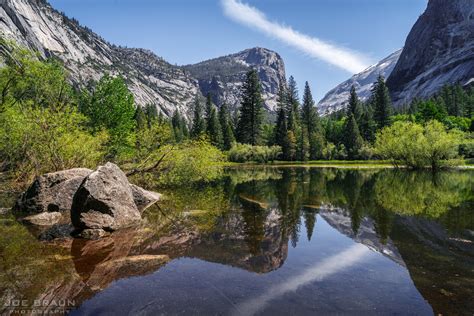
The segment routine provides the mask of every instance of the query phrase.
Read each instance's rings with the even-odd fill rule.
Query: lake
[[[163,191],[145,183],[147,187],[165,193],[166,199],[146,211],[144,225],[120,231],[100,240],[67,239],[38,242],[38,236],[48,240],[48,231],[40,231],[20,225],[10,216],[0,217],[0,270],[1,312],[8,313],[27,311],[69,312],[73,315],[167,315],[171,314],[234,315],[382,314],[445,315],[471,315],[474,311],[474,171],[413,172],[388,169],[358,169],[294,167],[230,167],[220,183]],[[0,192],[0,207],[12,206],[14,196]]]

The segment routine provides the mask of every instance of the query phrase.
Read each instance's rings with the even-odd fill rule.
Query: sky
[[[403,46],[410,29],[426,8],[427,0],[99,0],[48,0],[53,7],[75,18],[111,43],[124,46],[150,49],[172,64],[184,65],[234,53],[253,47],[264,47],[278,52],[285,62],[286,74],[294,76],[302,93],[305,81],[309,82],[314,98],[318,101],[332,88],[368,66],[382,59]]]

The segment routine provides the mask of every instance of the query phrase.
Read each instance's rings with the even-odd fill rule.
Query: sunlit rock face
[[[390,75],[400,56],[402,50],[400,49],[373,65],[361,72],[353,76],[349,79],[343,82],[328,92],[318,104],[318,111],[323,115],[331,113],[342,109],[346,107],[349,97],[351,88],[353,85],[361,101],[367,101],[370,97],[373,84],[377,79],[380,74],[386,78]]]
[[[400,106],[411,101],[414,97],[425,98],[437,92],[443,85],[459,83],[463,86],[474,81],[474,2],[470,0],[430,0],[426,10],[419,18],[408,35],[404,48],[396,65],[388,79],[387,83],[395,105]]]
[[[194,65],[183,66],[185,70],[191,73],[194,77],[198,79],[200,89],[203,95],[211,94],[215,103],[219,105],[225,103],[234,109],[240,104],[240,91],[245,78],[246,73],[252,68],[257,70],[261,83],[265,108],[270,111],[274,111],[276,106],[279,86],[285,82],[285,68],[283,60],[278,53],[264,48],[257,47],[245,50],[238,53],[201,62]]]

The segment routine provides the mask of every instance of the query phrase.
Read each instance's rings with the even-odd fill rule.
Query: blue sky
[[[255,46],[265,47],[276,51],[284,58],[287,74],[294,76],[301,91],[305,81],[309,81],[315,99],[319,100],[331,88],[350,77],[352,73],[363,66],[376,62],[403,46],[405,39],[413,24],[426,7],[428,0],[200,0],[49,0],[53,7],[80,21],[110,42],[130,47],[148,48],[171,63],[180,65],[193,63],[243,50]]]

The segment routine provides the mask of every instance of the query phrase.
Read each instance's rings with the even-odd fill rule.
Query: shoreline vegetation
[[[458,86],[445,86],[439,94],[428,100],[416,100],[401,109],[393,109],[384,77],[379,77],[373,86],[371,99],[362,103],[352,87],[346,109],[324,116],[319,116],[309,85],[305,85],[301,103],[295,80],[291,75],[287,83],[281,86],[274,118],[264,111],[261,87],[258,75],[254,69],[249,70],[242,86],[240,106],[233,110],[226,104],[214,105],[211,95],[196,95],[194,103],[186,114],[175,111],[167,117],[154,105],[141,106],[136,104],[124,78],[106,74],[101,78],[82,86],[72,85],[62,64],[54,58],[42,60],[34,53],[0,37],[1,52],[0,85],[0,170],[18,190],[26,187],[36,177],[47,173],[80,167],[93,169],[108,162],[116,164],[133,180],[169,188],[197,183],[209,183],[221,178],[225,166],[265,164],[272,166],[333,166],[341,168],[398,168],[417,169],[470,168],[474,154],[473,120],[474,88],[463,89]]]

